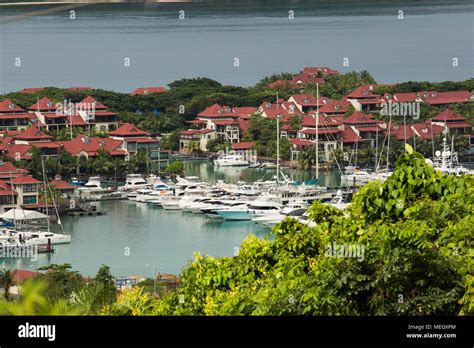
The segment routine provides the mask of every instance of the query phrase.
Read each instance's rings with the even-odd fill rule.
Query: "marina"
[[[36,261],[27,258],[15,259],[10,258],[0,259],[0,265],[23,269],[33,270],[49,264],[71,263],[84,274],[94,274],[99,264],[109,264],[113,273],[117,275],[137,275],[150,276],[154,272],[145,264],[155,264],[161,272],[177,274],[186,264],[195,252],[217,256],[232,256],[244,238],[250,234],[271,238],[270,224],[265,225],[248,217],[243,220],[226,220],[216,216],[216,211],[225,208],[235,208],[252,200],[259,202],[250,184],[263,179],[270,179],[275,176],[276,170],[241,167],[218,170],[211,161],[190,161],[184,163],[187,178],[207,185],[206,189],[191,185],[188,189],[195,195],[189,194],[190,202],[205,192],[221,193],[221,197],[209,197],[206,210],[206,199],[202,198],[202,206],[180,206],[178,201],[174,202],[175,209],[168,209],[153,203],[153,199],[139,201],[141,196],[124,197],[107,200],[102,198],[91,202],[99,213],[73,212],[61,217],[63,229],[70,234],[71,244],[54,245],[55,253],[39,254]],[[228,189],[232,194],[247,193],[247,198],[233,201],[227,207],[221,191],[210,188],[225,180]],[[340,178],[336,172],[325,172],[321,171],[321,182],[331,185],[339,184]],[[314,173],[297,170],[288,170],[287,175],[301,181],[312,179]],[[174,184],[178,194],[186,191],[184,182]],[[116,190],[125,195],[135,192],[148,192],[143,189],[132,190]],[[241,190],[229,189],[240,181]],[[60,232],[58,226],[53,224],[51,228],[52,232]],[[157,189],[167,188],[158,183]]]

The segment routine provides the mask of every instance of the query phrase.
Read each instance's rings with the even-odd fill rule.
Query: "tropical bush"
[[[214,257],[196,254],[180,274],[180,286],[174,291],[163,291],[157,300],[144,285],[120,292],[116,300],[112,298],[98,311],[105,315],[474,315],[474,235],[471,230],[474,225],[474,176],[457,177],[444,175],[427,164],[423,156],[415,152],[399,156],[393,175],[383,183],[376,181],[362,187],[355,195],[351,207],[343,211],[317,201],[310,207],[309,217],[316,225],[311,227],[289,217],[274,228],[272,237],[264,239],[251,235],[245,239],[233,257]],[[101,288],[109,283],[108,269],[102,269],[96,278],[101,280],[94,286],[73,290],[63,281],[51,285],[57,288],[47,296],[49,301],[37,294],[28,282],[18,303],[0,299],[0,313],[9,314],[96,314],[101,301],[96,300],[107,293]],[[62,273],[62,278],[76,279],[64,265],[52,268],[52,281]],[[63,298],[72,292],[76,301],[68,302]],[[60,292],[64,293],[62,299],[55,296]]]

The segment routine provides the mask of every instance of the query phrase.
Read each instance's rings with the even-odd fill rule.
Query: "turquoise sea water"
[[[126,200],[99,202],[97,207],[108,214],[104,216],[75,218],[67,216],[62,218],[64,230],[72,235],[72,244],[55,246],[56,250],[55,254],[40,254],[37,261],[26,259],[0,259],[0,266],[24,269],[34,269],[52,263],[71,263],[75,269],[86,275],[94,275],[102,263],[109,265],[114,275],[152,275],[156,266],[156,271],[176,273],[192,258],[194,251],[215,256],[232,256],[246,235],[253,234],[262,237],[270,236],[270,232],[252,222],[242,221],[215,221],[204,216],[176,211],[168,211],[149,205]],[[230,183],[242,180],[250,182],[262,178],[270,179],[276,171],[269,171],[241,168],[228,168],[228,171],[216,170],[210,162],[198,162],[186,163],[186,175],[199,175],[204,180],[214,183],[221,178]],[[323,173],[321,177],[323,183],[339,182],[337,174]],[[293,178],[310,179],[313,174],[293,170]]]

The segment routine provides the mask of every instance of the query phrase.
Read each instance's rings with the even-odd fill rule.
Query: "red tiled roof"
[[[446,109],[436,116],[432,118],[432,121],[440,121],[444,122],[453,121],[464,121],[467,119],[466,118],[459,114],[454,113],[453,111],[449,109]]]
[[[234,113],[240,117],[241,118],[249,119],[257,110],[257,108],[253,107],[237,107],[235,108],[234,109]]]
[[[241,118],[237,119],[238,124],[240,129],[244,132],[246,132],[248,129],[249,125],[249,121],[246,119]]]
[[[33,278],[41,274],[41,273],[33,271],[27,270],[21,270],[15,269],[11,271],[12,276],[12,280],[16,283],[20,282],[21,283],[28,279]]]
[[[62,180],[53,180],[49,182],[50,185],[59,190],[68,190],[77,188],[77,186],[70,184]]]
[[[72,115],[66,119],[66,121],[68,125],[77,126],[82,126],[90,124],[84,120],[80,115]]]
[[[33,114],[27,113],[18,113],[14,114],[0,114],[0,119],[6,119],[4,120],[11,119],[30,119],[32,115]]]
[[[25,140],[40,140],[49,139],[52,137],[47,135],[42,131],[35,126],[31,126],[15,137],[16,139]]]
[[[49,98],[45,97],[44,97],[40,99],[35,103],[29,107],[28,106],[28,110],[37,111],[56,110],[57,108],[55,104]]]
[[[43,88],[25,88],[21,90],[16,93],[28,94],[32,94],[43,91],[45,89]]]
[[[20,112],[25,110],[23,109],[9,100],[10,99],[6,99],[2,101],[0,101],[0,113],[5,113]]]
[[[165,87],[140,87],[142,88],[137,88],[132,92],[129,94],[136,95],[144,95],[154,93],[163,93],[167,91]]]
[[[299,132],[303,134],[317,134],[315,133],[322,134],[336,134],[342,132],[342,130],[337,128],[338,129],[323,129],[319,128],[317,133],[316,130],[317,129],[308,129],[300,130]]]
[[[366,84],[355,89],[355,90],[346,96],[350,99],[358,99],[371,98],[375,98],[379,96],[374,94],[373,95],[372,91],[377,85],[370,84]]]
[[[118,114],[116,112],[106,111],[97,111],[93,114],[96,116],[114,116]]]
[[[411,93],[395,93],[393,96],[393,101],[400,102],[413,102],[415,101],[417,97],[417,93],[415,92]]]
[[[95,104],[94,108],[97,110],[103,109],[107,109],[108,107],[105,105],[99,102],[94,98],[91,96],[87,96],[79,103],[78,103],[77,107],[79,108],[83,107],[84,108],[90,108],[90,105]]]
[[[276,119],[274,118],[280,117],[283,123],[284,122],[288,122],[290,117],[290,115],[288,111],[281,107],[281,105],[278,109],[277,106],[273,106],[270,108],[265,108],[262,113],[265,113],[266,117]]]
[[[467,91],[454,91],[452,92],[419,92],[420,97],[427,103],[431,105],[438,105],[456,103],[463,103],[468,102],[470,97],[471,97],[471,93]]]
[[[318,73],[320,73],[328,75],[339,75],[340,73],[339,71],[332,69],[328,67],[304,67],[303,72],[304,73],[312,75],[314,75]]]
[[[372,126],[368,126],[362,125],[360,126],[356,126],[357,130],[361,132],[377,132],[377,131],[381,132],[382,130],[378,125]]]
[[[193,135],[199,133],[199,130],[187,130],[185,131],[180,131],[179,134],[184,135]]]
[[[337,113],[346,113],[350,105],[350,103],[346,101],[338,100],[329,100],[326,104],[321,107],[320,106],[319,112],[322,113],[328,114]]]
[[[232,144],[232,149],[235,150],[245,150],[249,149],[257,143],[255,142],[239,142],[241,143],[236,143]]]
[[[432,139],[432,135],[435,136],[440,134],[444,131],[445,127],[439,125],[427,123],[422,123],[418,124],[413,124],[412,126],[414,129],[416,134],[425,140]]]
[[[319,104],[320,107],[326,104],[329,100],[328,98],[324,97],[320,97],[318,101],[316,101],[316,98],[311,94],[295,94],[290,97],[290,99],[292,98],[298,104],[304,106],[316,106]]]
[[[16,159],[19,155],[20,159],[24,159],[27,160],[32,158],[31,150],[32,146],[27,144],[13,144],[6,148],[8,149],[7,150],[6,155],[9,157],[14,158]]]
[[[324,78],[317,77],[306,73],[302,73],[294,76],[291,81],[296,85],[318,84],[324,84],[325,82]]]
[[[134,125],[129,123],[125,123],[117,129],[108,133],[109,135],[114,136],[126,136],[124,137],[133,136],[144,136],[149,135],[149,133],[141,130]]]
[[[382,99],[377,98],[375,99],[359,100],[359,104],[363,105],[367,105],[380,104],[386,102]]]
[[[11,186],[6,181],[2,180],[0,180],[0,195],[2,196],[6,196],[17,195],[17,192],[13,190]]]
[[[25,175],[21,176],[18,176],[12,179],[11,182],[13,184],[19,185],[26,184],[36,184],[41,183],[40,181],[34,178],[30,175]]]
[[[186,123],[195,124],[206,124],[207,122],[208,121],[197,119],[193,119],[195,120],[186,121]]]
[[[204,110],[197,115],[199,117],[211,117],[209,118],[216,117],[239,117],[235,113],[230,107],[226,106],[222,106],[216,103],[209,107]]]
[[[318,125],[320,127],[328,127],[332,128],[337,127],[342,124],[341,123],[329,117],[326,117],[320,114],[319,116]],[[316,116],[314,113],[312,116],[306,115],[302,117],[301,123],[303,127],[316,127]]]
[[[314,147],[315,142],[313,141],[308,140],[304,139],[297,138],[293,138],[288,140],[294,145],[299,146],[308,146],[313,145]]]
[[[46,142],[36,142],[32,143],[33,148],[34,147],[41,148],[59,148],[60,146],[58,143],[49,141],[44,141]]]
[[[345,127],[342,133],[342,138],[344,143],[350,143],[363,141],[363,138],[357,135],[354,130],[350,127]]]
[[[2,130],[1,129],[0,134],[4,135],[4,137],[8,136],[12,136],[20,134],[20,131],[16,130]]]
[[[451,129],[466,128],[467,128],[471,129],[472,127],[473,126],[465,122],[449,122],[445,124],[447,125],[446,126]]]
[[[68,87],[70,88],[66,88],[66,90],[73,91],[90,91],[94,89],[90,87]]]
[[[343,123],[348,124],[362,124],[366,123],[373,124],[381,123],[381,121],[373,119],[371,114],[366,114],[362,112],[358,111],[355,111],[355,112],[343,121]]]
[[[405,131],[406,133],[406,141],[414,136],[414,133],[412,128],[409,124],[404,127],[403,125],[393,125],[390,130],[390,135],[395,137],[399,140],[405,140]]]
[[[281,88],[286,89],[290,89],[295,88],[297,87],[294,81],[290,80],[285,80],[279,79],[281,80],[276,80],[272,82],[267,84],[267,87],[271,89]]]
[[[10,162],[1,162],[0,160],[0,175],[3,174],[3,175],[17,174],[23,174],[28,173],[28,170],[26,169],[18,168],[15,166]]]
[[[87,137],[83,136],[84,137],[78,137],[69,141],[57,142],[58,144],[62,144],[67,151],[73,155],[77,155],[82,152],[86,152],[90,156],[95,156],[100,149],[103,149],[113,155],[125,154],[125,151],[117,149],[122,145],[122,141],[110,138]],[[112,151],[120,151],[118,152],[111,153]]]

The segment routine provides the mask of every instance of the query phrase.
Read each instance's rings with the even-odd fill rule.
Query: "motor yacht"
[[[213,161],[216,166],[226,167],[231,166],[247,166],[251,163],[250,162],[244,159],[243,156],[239,155],[224,155]]]

